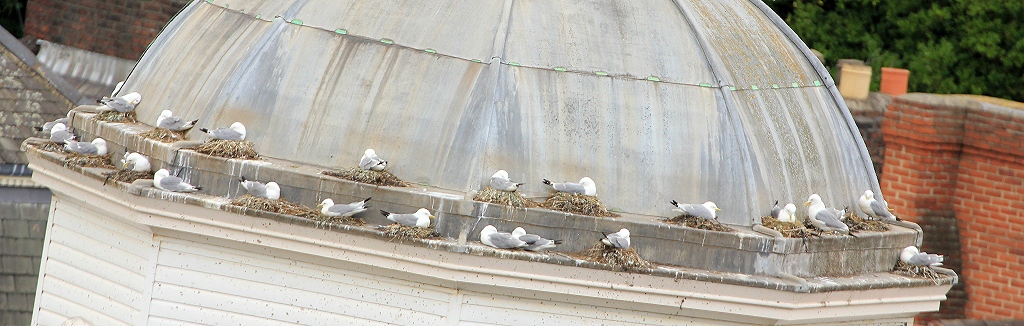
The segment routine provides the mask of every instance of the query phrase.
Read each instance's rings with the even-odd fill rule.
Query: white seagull
[[[76,138],[74,134],[67,130],[66,124],[61,123],[57,123],[53,125],[50,131],[50,140],[58,144],[63,144]]]
[[[105,111],[109,111],[111,110],[123,113],[133,111],[141,101],[141,95],[137,92],[134,92],[118,97],[104,97],[97,101],[105,106],[98,109],[98,110]]]
[[[596,184],[590,177],[584,177],[577,183],[566,182],[562,183],[553,183],[547,179],[543,179],[543,183],[550,186],[557,191],[572,194],[582,194],[588,196],[596,196]]]
[[[818,194],[812,194],[804,205],[807,207],[809,220],[814,226],[824,231],[839,231],[848,234],[850,233],[849,227],[841,221],[842,212],[834,209],[826,209],[825,205]]]
[[[328,216],[337,217],[339,216],[344,217],[350,217],[354,215],[365,211],[370,207],[365,204],[373,197],[368,197],[366,199],[348,204],[335,204],[331,198],[325,199],[317,206],[321,208],[321,213]]]
[[[172,111],[168,110],[163,110],[158,118],[156,123],[156,127],[169,130],[176,131],[185,131],[191,129],[198,121],[198,119],[190,121],[186,121],[179,117],[173,116]]]
[[[69,151],[85,155],[106,155],[108,150],[107,151],[106,141],[101,138],[97,138],[90,142],[81,142],[70,140],[66,141],[65,149]]]
[[[610,233],[605,235],[605,238],[601,239],[601,242],[607,246],[620,249],[626,249],[630,248],[631,244],[630,238],[630,233],[628,229],[623,228],[619,231],[615,233]]]
[[[362,169],[376,171],[383,171],[387,165],[387,161],[379,158],[373,149],[366,149],[360,161],[359,166]]]
[[[246,130],[243,124],[239,122],[235,122],[228,127],[221,127],[211,130],[204,128],[200,128],[199,130],[210,135],[212,137],[216,139],[234,141],[241,141],[245,139],[246,135]]]
[[[777,200],[771,212],[771,216],[782,222],[792,223],[796,222],[795,214],[796,210],[796,206],[792,203],[789,203],[782,208],[779,208]]]
[[[516,183],[510,180],[508,174],[505,170],[499,170],[493,174],[490,179],[490,187],[497,190],[509,192],[513,192],[517,190],[519,186],[520,186],[526,183]]]
[[[670,203],[677,208],[672,210],[682,213],[685,213],[696,217],[700,217],[709,220],[713,220],[717,218],[716,211],[721,211],[714,202],[708,201],[703,204],[681,204],[674,200],[671,200]]]
[[[151,169],[151,165],[149,161],[146,157],[139,153],[134,152],[127,155],[122,161],[122,168],[127,169],[138,172],[149,172]]]
[[[203,189],[200,187],[196,187],[182,181],[182,179],[175,176],[170,176],[168,170],[164,169],[159,169],[154,175],[154,184],[157,188],[168,191],[177,192],[193,192]]]
[[[873,218],[879,220],[885,220],[894,221],[898,219],[889,211],[885,202],[875,199],[871,190],[866,190],[862,196],[858,200],[859,206],[864,213]]]
[[[516,236],[510,233],[502,232],[498,232],[493,225],[487,225],[480,231],[481,242],[488,246],[501,249],[510,249],[523,248],[527,246],[526,242],[521,240]]]
[[[531,251],[541,251],[547,249],[556,247],[557,244],[561,244],[562,240],[552,240],[544,238],[538,235],[527,233],[523,227],[518,227],[511,232],[511,234],[527,244],[522,248]]]
[[[430,211],[424,208],[420,208],[418,211],[412,214],[398,214],[390,213],[380,209],[381,214],[390,220],[404,226],[413,226],[423,228],[429,227],[431,218],[435,218],[430,212]]]
[[[942,265],[944,258],[943,256],[935,254],[929,254],[924,252],[920,252],[916,246],[908,246],[901,251],[900,260],[907,264],[921,266],[937,266]]]
[[[280,186],[275,182],[269,182],[265,184],[256,181],[248,180],[243,176],[239,180],[242,186],[250,196],[258,197],[273,200],[278,200],[280,197]]]

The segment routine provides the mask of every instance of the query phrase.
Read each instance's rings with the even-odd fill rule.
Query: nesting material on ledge
[[[653,268],[653,264],[640,257],[633,248],[625,249],[620,249],[608,246],[599,242],[592,247],[576,255],[580,259],[592,262],[620,267],[628,270],[645,269]]]
[[[132,183],[137,180],[142,179],[154,179],[154,172],[150,171],[144,172],[128,170],[116,170],[118,171],[107,172],[102,174],[106,177],[104,184],[110,180],[128,183]]]
[[[916,278],[923,278],[935,280],[937,285],[939,280],[943,276],[927,266],[911,265],[898,260],[892,272],[893,273],[899,275]]]
[[[545,208],[569,213],[599,217],[618,217],[619,215],[611,212],[600,201],[596,196],[588,196],[581,194],[571,194],[562,192],[558,192],[538,206]]]
[[[122,113],[117,111],[103,111],[96,115],[96,119],[102,121],[117,123],[134,123],[138,122],[136,119],[136,113],[133,109],[132,111]]]
[[[114,169],[115,168],[110,162],[110,155],[86,155],[72,152],[67,154],[63,161],[65,166],[95,167]]]
[[[790,238],[806,238],[814,236],[819,236],[818,232],[815,231],[806,227],[800,223],[795,223],[783,222],[771,216],[764,216],[761,220],[763,226],[779,232],[785,237]]]
[[[362,225],[366,223],[361,220],[353,218],[335,218],[324,216],[318,211],[304,206],[291,203],[284,200],[274,200],[246,195],[233,199],[229,204],[239,206],[255,210],[260,210],[275,213],[300,217],[316,221],[322,223],[337,223],[349,225]]]
[[[662,219],[665,223],[684,226],[692,228],[715,231],[726,232],[731,232],[735,230],[722,224],[716,220],[711,220],[684,213],[672,218],[668,218]]]
[[[166,129],[158,128],[153,129],[153,130],[140,134],[140,136],[149,139],[151,139],[166,143],[171,143],[179,141],[185,140],[184,133],[186,132],[171,131]]]
[[[475,196],[473,200],[497,204],[515,207],[527,208],[532,207],[537,207],[538,204],[523,197],[517,192],[508,192],[495,189],[491,187],[487,187]]]
[[[855,215],[852,212],[847,214],[845,220],[842,221],[847,225],[848,225],[851,231],[871,231],[884,232],[889,230],[888,226],[885,222],[872,220],[868,220]]]
[[[399,240],[403,240],[412,238],[417,239],[424,239],[439,238],[442,236],[432,228],[424,228],[412,226],[404,226],[395,222],[394,224],[379,226],[376,230],[381,231],[384,236],[393,238],[392,240],[398,239]]]
[[[35,143],[29,144],[43,151],[58,153],[65,154],[67,153],[65,149],[63,144],[58,144],[50,141],[39,143]]]
[[[345,170],[337,171],[323,171],[322,174],[342,179],[381,186],[407,187],[407,183],[387,171],[377,171],[367,170],[356,167]]]
[[[195,151],[203,154],[232,159],[259,159],[259,154],[254,148],[255,144],[250,141],[236,141],[213,139],[198,146],[192,149]]]

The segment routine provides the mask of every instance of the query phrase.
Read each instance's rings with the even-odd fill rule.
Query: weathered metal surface
[[[123,59],[53,43],[43,40],[39,40],[40,49],[37,57],[40,63],[61,76],[70,84],[84,97],[86,103],[93,103],[104,96],[109,96],[114,87],[127,76],[135,65],[135,61]]]
[[[722,209],[720,221],[748,226],[754,217],[764,215],[775,200],[799,203],[818,192],[829,206],[852,206],[864,189],[879,189],[866,150],[824,70],[806,56],[805,46],[756,3],[745,1],[568,1],[539,3],[523,1],[408,1],[387,4],[350,1],[198,1],[188,6],[153,43],[128,80],[123,92],[140,91],[145,99],[138,109],[141,121],[152,122],[164,108],[207,126],[223,126],[239,120],[247,126],[258,150],[266,156],[322,166],[344,168],[354,166],[365,148],[373,148],[390,163],[388,168],[403,179],[461,192],[483,188],[493,170],[506,169],[514,180],[529,182],[519,191],[540,196],[549,190],[538,181],[544,178],[560,181],[589,176],[598,183],[598,196],[609,206],[631,213],[670,216],[669,199],[685,202],[715,201]]]

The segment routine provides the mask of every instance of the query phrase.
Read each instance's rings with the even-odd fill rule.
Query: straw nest
[[[73,152],[69,152],[62,162],[66,166],[95,167],[114,169],[115,167],[110,162],[110,155],[86,155]]]
[[[610,212],[607,208],[596,196],[589,196],[581,194],[573,194],[558,192],[554,195],[538,206],[545,208],[569,213],[599,217],[617,217],[620,215]]]
[[[140,172],[141,171],[123,170],[119,170],[115,171],[109,172],[103,174],[106,178],[104,184],[111,180],[128,183],[132,183],[137,180],[142,179],[153,179],[154,172],[150,171]]]
[[[761,219],[762,226],[772,229],[781,233],[784,237],[791,238],[806,238],[819,235],[817,231],[805,227],[804,224],[797,222],[793,223],[780,221],[774,217],[770,216],[763,216]]]
[[[889,226],[885,222],[865,219],[855,215],[852,212],[847,214],[845,220],[842,221],[849,227],[851,231],[871,231],[884,232],[889,230]]]
[[[380,226],[376,229],[382,232],[383,236],[390,237],[393,239],[403,240],[412,238],[415,239],[424,239],[439,238],[442,236],[432,228],[423,228],[412,226],[406,226],[396,223],[393,224]]]
[[[943,276],[927,266],[920,266],[907,264],[900,260],[897,261],[892,273],[908,277],[919,278],[923,278],[935,280],[941,279]]]
[[[619,267],[629,270],[648,269],[653,267],[653,264],[640,257],[633,248],[625,249],[620,249],[608,246],[599,242],[590,248],[575,255],[577,258],[588,261],[603,264]]]
[[[232,159],[259,159],[259,154],[254,148],[255,144],[250,141],[234,141],[213,139],[192,149],[199,153],[220,157]]]
[[[244,207],[250,209],[295,216],[313,220],[322,223],[337,223],[351,225],[362,225],[366,223],[361,220],[352,218],[329,217],[322,214],[317,210],[304,206],[291,203],[280,199],[274,200],[248,195],[244,195],[234,199],[229,204]]]
[[[96,115],[96,119],[102,121],[118,123],[134,123],[138,122],[136,118],[136,111],[132,110],[132,111],[122,113],[117,111],[103,111]]]
[[[408,187],[407,183],[387,171],[377,171],[367,170],[356,167],[345,170],[337,171],[323,171],[322,174],[342,179],[381,186]]]
[[[476,195],[473,200],[509,206],[527,208],[532,207],[536,207],[538,204],[525,198],[515,191],[511,192],[502,191],[489,187],[488,187]]]
[[[678,216],[671,218],[662,219],[665,223],[684,226],[692,228],[707,230],[725,232],[730,232],[734,231],[733,229],[720,223],[716,220],[710,220],[685,213],[683,213]]]
[[[35,147],[40,150],[43,151],[58,153],[66,153],[65,149],[63,144],[59,144],[51,141],[46,141],[46,142],[31,144],[30,145]]]
[[[185,140],[184,135],[186,131],[173,131],[161,128],[156,128],[152,130],[141,134],[140,135],[141,137],[155,140],[166,143],[171,143],[179,141]]]

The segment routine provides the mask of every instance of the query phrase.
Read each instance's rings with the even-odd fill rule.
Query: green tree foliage
[[[25,0],[0,0],[0,25],[10,33],[19,38],[23,36],[24,14]]]
[[[881,66],[910,69],[909,90],[917,92],[982,94],[1024,102],[1024,1],[1016,0],[765,0],[779,14],[809,46],[823,52],[827,65],[833,65],[837,59],[862,59],[872,66],[874,78],[872,89],[877,90]]]

